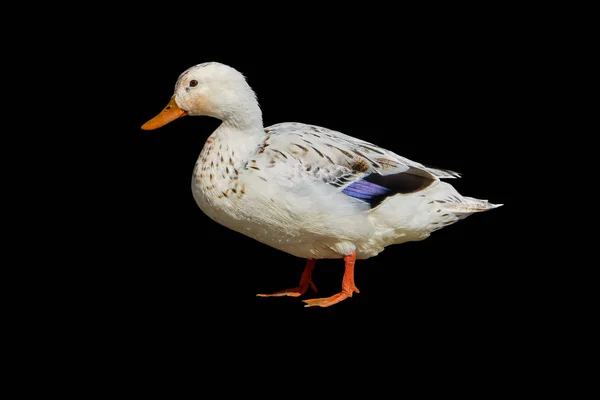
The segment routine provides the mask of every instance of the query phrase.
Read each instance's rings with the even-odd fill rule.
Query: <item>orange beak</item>
[[[153,130],[161,127],[176,119],[187,115],[187,113],[179,108],[175,102],[175,98],[173,96],[166,107],[157,115],[142,125],[141,129],[146,130]]]

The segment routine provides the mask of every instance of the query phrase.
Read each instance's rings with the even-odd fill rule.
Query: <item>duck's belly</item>
[[[298,257],[319,259],[330,258],[340,258],[355,251],[358,259],[372,257],[384,249],[379,243],[372,243],[372,227],[369,219],[366,215],[338,216],[327,213],[308,213],[296,214],[288,208],[276,205],[271,198],[265,199],[259,196],[254,196],[246,191],[247,197],[240,197],[238,192],[232,196],[230,192],[227,197],[215,195],[193,184],[192,189],[195,200],[200,209],[214,221],[232,230],[243,234],[269,246]],[[307,206],[308,210],[315,209]]]
[[[329,238],[321,236],[312,238],[304,233],[281,228],[281,227],[270,224],[249,219],[241,219],[233,218],[219,209],[212,206],[207,201],[197,201],[199,208],[209,217],[216,222],[232,230],[245,235],[257,241],[279,250],[298,257],[305,258],[340,258],[343,256],[333,249],[338,248],[341,240],[334,238]]]

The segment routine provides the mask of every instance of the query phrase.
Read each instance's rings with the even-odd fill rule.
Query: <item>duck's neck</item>
[[[263,129],[262,113],[257,101],[252,90],[245,97],[244,101],[240,101],[226,110],[222,111],[221,119],[223,128],[229,128],[230,130],[247,131],[257,131]]]
[[[199,161],[207,168],[221,169],[225,169],[224,175],[228,175],[226,167],[238,169],[245,165],[251,155],[255,153],[260,145],[265,139],[266,134],[263,127],[261,111],[254,94],[251,90],[236,92],[239,101],[232,102],[227,106],[222,106],[217,115],[222,122],[220,126],[208,137],[200,156]]]
[[[211,136],[213,139],[222,143],[227,143],[230,148],[235,149],[239,155],[246,154],[251,151],[256,149],[260,142],[264,140],[265,132],[263,126],[261,111],[256,100],[253,98],[240,103],[235,107],[222,114],[222,123],[215,132]]]
[[[207,140],[207,144],[213,143],[212,148],[222,150],[227,149],[226,153],[239,162],[245,162],[247,157],[255,152],[265,139],[266,133],[261,124],[253,126],[246,126],[246,128],[240,128],[239,125],[232,125],[230,121],[224,121],[213,133]]]

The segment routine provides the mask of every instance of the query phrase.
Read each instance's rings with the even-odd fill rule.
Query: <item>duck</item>
[[[297,286],[273,293],[256,295],[261,297],[302,296],[310,289],[318,291],[311,277],[318,259],[343,259],[344,269],[340,291],[330,296],[303,300],[305,307],[329,307],[351,297],[359,292],[354,279],[355,262],[379,255],[387,246],[426,239],[434,232],[476,213],[494,209],[502,205],[462,195],[446,180],[460,178],[461,174],[448,170],[426,166],[364,140],[324,127],[298,122],[284,122],[264,127],[261,110],[256,95],[243,74],[231,66],[217,62],[205,62],[193,66],[182,72],[176,81],[173,95],[162,111],[141,126],[142,130],[154,130],[185,116],[206,116],[218,119],[222,122],[206,140],[193,169],[191,184],[192,195],[201,211],[215,222],[264,244],[307,261]]]

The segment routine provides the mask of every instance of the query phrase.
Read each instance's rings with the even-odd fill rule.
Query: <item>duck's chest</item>
[[[217,155],[216,160],[213,154],[209,153],[200,157],[194,169],[192,181],[192,190],[195,201],[201,210],[214,221],[228,228],[246,235],[263,242],[270,243],[282,236],[280,230],[282,225],[272,218],[264,218],[273,213],[260,194],[264,188],[256,188],[256,184],[246,183],[247,174],[244,166],[237,166],[234,160],[232,165],[226,155],[221,162],[221,156]]]
[[[232,229],[239,231],[248,227],[250,222],[255,219],[256,214],[263,214],[262,210],[256,210],[262,206],[262,196],[260,195],[264,181],[257,178],[258,172],[250,168],[248,158],[249,150],[258,146],[253,143],[249,145],[239,141],[228,141],[222,140],[216,135],[208,138],[194,167],[192,179],[192,192],[197,204],[204,213],[214,220]]]
[[[227,144],[211,136],[207,140],[194,167],[192,179],[192,190],[195,198],[201,208],[206,212],[205,208],[212,206],[226,206],[236,198],[240,198],[244,196],[245,192],[245,186],[240,183],[240,169],[242,168],[243,162],[233,149]]]

